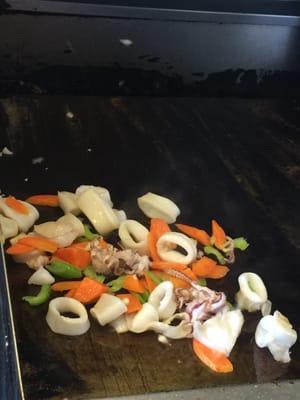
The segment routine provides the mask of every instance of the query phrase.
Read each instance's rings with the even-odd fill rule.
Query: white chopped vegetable
[[[65,297],[59,297],[50,301],[49,304],[48,312],[46,316],[46,320],[49,326],[52,331],[59,334],[66,335],[74,336],[83,334],[87,332],[90,326],[87,312],[84,306],[78,301],[74,299]],[[68,317],[61,315],[65,313],[72,313],[79,316],[75,318]]]
[[[267,291],[263,281],[257,274],[250,272],[245,272],[240,275],[238,279],[240,289],[236,296],[236,300],[238,308],[242,310],[246,310],[250,312],[260,310],[268,298]]]
[[[108,203],[110,207],[113,207],[113,204],[111,200],[110,193],[106,188],[98,186],[88,185],[82,185],[77,188],[75,193],[77,197],[78,196],[79,196],[83,193],[88,190],[93,190],[100,198]]]
[[[213,317],[202,323],[196,320],[193,324],[193,334],[194,338],[205,345],[210,348],[226,354],[228,357],[242,329],[244,321],[243,313],[239,310],[230,311],[220,312]]]
[[[144,212],[144,214],[150,218],[160,218],[164,220],[168,223],[174,223],[180,213],[179,209],[175,203],[169,199],[159,195],[149,192],[148,193],[138,198],[137,200],[139,208]]]
[[[38,218],[39,218],[39,214],[36,208],[32,205],[26,202],[19,200],[28,210],[28,214],[22,214],[9,207],[5,202],[5,198],[0,198],[0,208],[5,216],[12,219],[16,222],[18,226],[20,231],[25,232],[27,232]]]
[[[98,301],[90,311],[91,315],[99,322],[99,324],[103,326],[110,323],[114,321],[127,311],[127,307],[123,301],[119,298],[115,296],[108,294],[104,293]]]
[[[59,204],[65,214],[71,213],[75,215],[76,215],[80,214],[80,210],[77,204],[77,197],[74,193],[65,191],[63,191],[58,193]]]
[[[5,240],[12,237],[16,236],[18,233],[18,225],[16,221],[10,218],[5,217],[1,215],[0,216],[0,223],[2,232],[4,239]]]
[[[0,152],[0,156],[5,155],[12,155],[14,154],[11,150],[6,147],[3,147],[2,151]]]
[[[118,334],[124,333],[128,332],[128,327],[127,320],[124,314],[123,314],[115,320],[110,323],[112,324],[110,324]]]
[[[157,310],[160,320],[166,319],[170,317],[175,313],[177,306],[176,300],[175,296],[173,283],[169,281],[164,281],[157,286],[151,293],[149,297],[148,302],[150,304]]]
[[[28,281],[28,284],[39,285],[49,284],[53,284],[55,281],[54,277],[43,267],[41,267],[32,274]]]
[[[274,311],[274,315],[269,315],[262,318],[259,322],[256,329],[255,336],[255,340],[258,347],[262,348],[267,347],[273,356],[275,360],[281,362],[286,363],[290,361],[290,349],[295,343],[297,339],[297,332],[293,328],[291,324],[287,318],[282,314],[278,311]]]
[[[161,259],[165,261],[183,264],[188,265],[196,259],[197,255],[197,242],[182,233],[174,232],[167,232],[160,237],[156,244],[158,253]],[[174,244],[178,246],[184,250],[186,254],[183,254],[175,249],[174,248]]]
[[[124,210],[121,210],[113,209],[113,211],[117,217],[120,223],[126,220],[127,218],[127,216]]]
[[[77,201],[78,205],[81,210],[87,217],[93,225],[97,232],[102,235],[106,235],[110,233],[119,227],[120,223],[118,219],[110,205],[98,195],[95,191],[91,189],[86,189],[82,194],[78,195]]]
[[[119,235],[122,244],[124,248],[131,249],[137,251],[141,255],[148,255],[148,245],[147,241],[149,232],[147,228],[146,228],[141,224],[137,221],[133,220],[125,220],[120,224],[119,231]]]
[[[166,337],[172,339],[180,339],[185,338],[190,336],[192,332],[192,325],[190,321],[188,313],[177,313],[167,320],[160,322],[154,322],[150,324],[148,329],[152,330],[158,333],[162,334]],[[175,320],[180,320],[181,322],[175,326],[170,324]]]
[[[61,247],[65,247],[71,245],[76,238],[84,234],[84,227],[82,223],[79,218],[70,213],[69,213],[55,221],[52,221],[37,225],[34,226],[35,233],[39,235],[47,238],[54,241]]]
[[[141,309],[136,313],[131,322],[130,327],[130,331],[134,332],[135,333],[141,333],[147,331],[152,323],[155,322],[159,321],[159,316],[157,311],[155,307],[152,305],[148,303],[144,303]]]

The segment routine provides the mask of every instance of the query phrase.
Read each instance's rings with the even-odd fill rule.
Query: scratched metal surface
[[[300,174],[299,101],[229,99],[57,97],[40,97],[8,98],[0,100],[0,145],[6,145],[14,151],[14,156],[0,158],[1,191],[23,197],[36,192],[54,192],[61,189],[72,190],[82,183],[100,184],[109,188],[117,207],[124,208],[130,218],[142,218],[136,204],[136,197],[149,190],[171,197],[181,208],[180,222],[195,224],[208,229],[210,218],[217,217],[232,236],[245,235],[251,243],[249,250],[239,256],[228,277],[215,283],[213,287],[225,290],[231,301],[237,289],[237,276],[243,271],[251,270],[260,274],[265,281],[275,308],[288,315],[299,333],[300,324],[299,259],[300,248],[299,181]],[[300,345],[296,345],[292,352],[293,361],[287,365],[275,363],[267,352],[256,347],[252,337],[259,315],[247,316],[245,326],[231,357],[236,371],[226,376],[217,375],[202,367],[194,357],[189,341],[174,341],[170,347],[161,345],[153,333],[116,335],[108,328],[101,328],[94,323],[87,334],[76,338],[57,336],[49,330],[44,319],[47,307],[32,308],[21,302],[22,295],[28,292],[26,281],[31,272],[8,259],[8,272],[24,389],[27,399],[61,399],[67,397],[76,399],[123,395],[273,381],[300,378]],[[34,157],[45,157],[41,164],[31,164]],[[66,116],[68,111],[73,113],[73,119]],[[52,216],[44,213],[44,219]]]

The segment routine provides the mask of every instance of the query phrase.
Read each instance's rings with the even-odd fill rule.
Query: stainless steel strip
[[[13,320],[13,316],[8,283],[6,266],[4,249],[3,245],[4,241],[1,225],[0,223],[0,293],[0,396],[1,400],[25,400],[22,382],[15,332]]]

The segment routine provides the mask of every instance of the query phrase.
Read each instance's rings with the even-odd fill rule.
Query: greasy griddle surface
[[[24,197],[36,193],[54,193],[58,190],[74,190],[79,184],[95,184],[109,188],[116,207],[125,209],[129,217],[146,222],[136,204],[136,197],[148,191],[156,192],[171,198],[179,205],[181,212],[178,222],[197,225],[209,230],[210,220],[215,217],[233,237],[245,235],[251,244],[247,252],[239,253],[228,277],[208,284],[219,290],[225,290],[231,302],[238,288],[237,277],[241,272],[252,271],[259,273],[266,283],[274,308],[288,315],[299,333],[300,320],[299,271],[299,168],[299,106],[293,102],[222,99],[89,98],[39,97],[0,100],[0,140],[15,151],[15,156],[0,159],[2,192]],[[190,340],[171,341],[171,346],[160,345],[154,333],[118,335],[108,328],[102,328],[93,321],[88,333],[80,337],[67,337],[56,335],[49,330],[45,320],[47,305],[33,308],[20,300],[29,290],[26,283],[31,271],[20,265],[16,265],[8,258],[7,263],[24,388],[28,399],[75,399],[176,390],[253,382],[260,382],[300,377],[300,345],[293,346],[292,353],[293,361],[287,365],[275,363],[269,353],[256,347],[253,335],[259,314],[248,315],[241,335],[230,357],[235,367],[233,374],[218,375],[201,366],[193,354]],[[41,215],[45,220],[57,217],[57,212],[41,209]],[[44,157],[44,163],[33,165],[31,159],[40,156]],[[68,110],[74,114],[73,118],[65,117]]]

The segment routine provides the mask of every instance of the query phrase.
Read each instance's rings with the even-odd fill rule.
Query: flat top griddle
[[[136,204],[136,198],[149,190],[172,198],[181,208],[182,213],[178,221],[209,229],[211,218],[216,218],[233,237],[245,235],[251,244],[247,252],[239,254],[227,278],[208,284],[213,288],[226,291],[231,302],[238,288],[237,277],[241,272],[252,271],[261,275],[267,286],[274,310],[278,309],[289,317],[299,334],[300,323],[299,258],[300,239],[299,188],[300,155],[299,124],[300,101],[221,99],[104,98],[94,97],[44,97],[8,98],[0,100],[0,143],[14,150],[14,155],[0,158],[1,186],[2,193],[11,193],[22,198],[35,193],[54,193],[58,190],[74,190],[79,184],[96,184],[109,188],[116,207],[125,209],[129,217],[145,221]],[[292,362],[286,365],[274,362],[268,351],[256,348],[253,334],[259,318],[258,314],[247,315],[244,329],[231,355],[236,370],[230,375],[217,375],[202,367],[193,354],[190,340],[172,341],[172,346],[162,346],[154,333],[117,335],[108,328],[102,328],[94,323],[86,335],[72,338],[56,335],[49,330],[45,321],[47,305],[32,309],[20,299],[28,291],[27,280],[31,272],[7,258],[7,265],[23,384],[27,399],[79,399],[208,387],[223,385],[264,382],[300,378],[300,347],[297,343],[292,349]],[[45,220],[57,217],[57,211],[44,209],[41,214]],[[44,157],[42,164],[32,164],[32,158]]]

